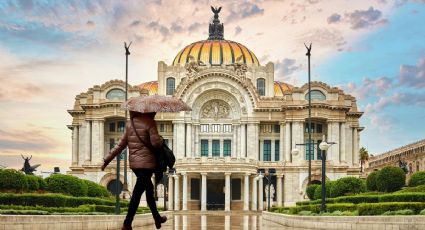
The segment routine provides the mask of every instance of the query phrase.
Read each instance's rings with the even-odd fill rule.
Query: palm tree
[[[369,156],[368,150],[365,149],[367,148],[362,147],[359,151],[360,155],[361,171],[362,173],[363,171],[363,167],[364,163],[368,160]]]

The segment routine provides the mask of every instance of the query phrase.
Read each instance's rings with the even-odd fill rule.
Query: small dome
[[[243,45],[239,43],[233,41],[227,40],[216,40],[204,40],[195,42],[187,46],[180,51],[175,58],[172,65],[177,65],[179,64],[183,66],[190,61],[191,56],[197,61],[201,61],[205,64],[216,65],[218,66],[223,64],[228,65],[238,62],[237,59],[240,58],[240,61],[244,63],[248,66],[259,66],[259,62],[255,54]]]
[[[154,95],[158,94],[158,82],[156,81],[149,81],[151,82],[146,82],[139,85],[138,87],[142,89],[148,90],[149,94],[150,95]]]
[[[288,92],[292,90],[293,86],[283,82],[275,81],[274,84],[274,88],[275,96],[283,96],[285,92]]]

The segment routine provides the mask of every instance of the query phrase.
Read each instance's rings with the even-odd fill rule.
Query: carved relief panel
[[[226,118],[231,118],[230,115],[230,109],[229,105],[225,102],[221,100],[211,100],[204,105],[201,110],[201,118],[211,118],[215,120]]]

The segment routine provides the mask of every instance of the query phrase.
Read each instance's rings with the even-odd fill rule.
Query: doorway
[[[207,210],[224,210],[225,202],[225,195],[224,191],[225,181],[222,179],[207,179]]]

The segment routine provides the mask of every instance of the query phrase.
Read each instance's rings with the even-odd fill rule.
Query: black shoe
[[[161,224],[166,222],[167,221],[167,217],[165,216],[161,216],[160,218],[155,220],[155,225],[157,229],[160,229],[161,228]]]
[[[121,230],[133,230],[131,224],[130,225],[126,224],[122,224],[124,225],[122,226]]]

